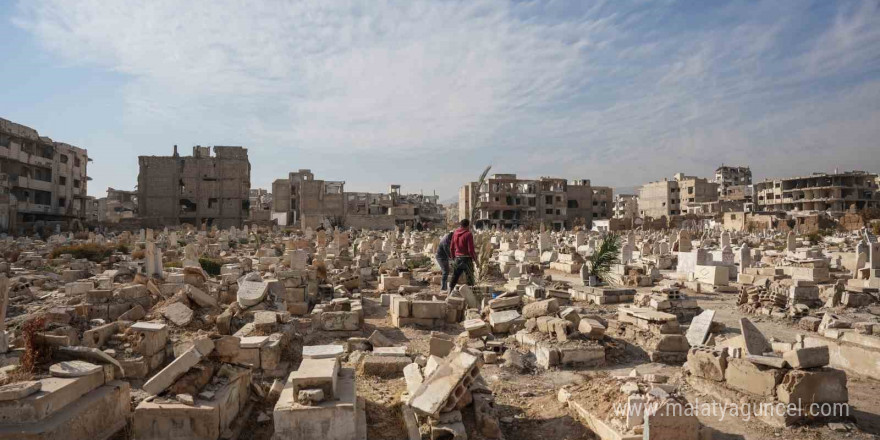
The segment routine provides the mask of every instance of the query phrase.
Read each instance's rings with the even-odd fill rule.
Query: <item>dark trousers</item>
[[[452,279],[450,283],[449,290],[453,290],[460,276],[464,273],[466,276],[467,285],[472,286],[475,284],[474,267],[474,263],[472,258],[464,256],[459,256],[455,258],[453,274]]]
[[[447,290],[448,284],[448,280],[450,273],[450,264],[448,259],[438,257],[437,262],[441,270],[442,277],[441,288],[443,290]]]

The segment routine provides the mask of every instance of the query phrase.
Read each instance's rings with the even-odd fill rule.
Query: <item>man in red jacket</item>
[[[469,229],[469,219],[463,219],[460,223],[460,227],[454,231],[450,245],[450,255],[454,260],[454,269],[452,279],[449,285],[449,290],[452,291],[457,283],[459,277],[464,273],[467,278],[467,284],[471,286],[475,285],[474,268],[474,262],[476,258],[473,235]]]

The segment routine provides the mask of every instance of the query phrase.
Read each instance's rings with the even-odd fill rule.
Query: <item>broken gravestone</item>
[[[772,346],[766,338],[756,326],[747,318],[741,318],[740,322],[740,326],[747,354],[762,356],[766,353],[772,351]]]
[[[713,320],[715,314],[715,310],[705,310],[695,317],[693,319],[687,331],[686,336],[688,343],[692,346],[700,345],[704,344],[709,333]]]

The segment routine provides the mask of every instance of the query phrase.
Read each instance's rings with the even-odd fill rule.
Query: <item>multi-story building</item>
[[[213,156],[210,147],[194,146],[192,156],[180,156],[175,145],[173,156],[139,156],[138,194],[138,214],[142,223],[149,227],[158,227],[166,225],[191,224],[199,227],[204,224],[221,228],[242,227],[249,215],[250,165],[246,148],[238,146],[213,146]]]
[[[606,219],[612,218],[614,214],[614,201],[613,188],[602,186],[592,186],[592,211],[591,215],[593,220]]]
[[[314,229],[328,222],[334,226],[342,226],[345,214],[344,181],[335,181],[315,180],[314,175],[309,169],[300,169],[299,171],[289,173],[288,178],[275,180],[272,187],[273,205],[272,216],[281,225],[296,226],[304,229],[309,228]]]
[[[808,176],[793,177],[781,179],[770,179],[754,184],[754,201],[756,211],[819,211],[842,212],[854,206],[857,210],[880,207],[880,192],[878,188],[877,175],[860,171],[819,173]]]
[[[487,178],[479,188],[477,182],[471,182],[461,187],[459,195],[459,218],[473,218],[476,227],[488,227],[511,228],[541,224],[547,224],[557,229],[582,225],[588,228],[592,225],[594,192],[589,180],[574,180],[569,183],[566,179],[547,177],[536,179],[520,179],[514,174],[495,174]],[[601,187],[603,203],[607,205],[607,211],[598,211],[610,215],[612,195],[610,188]]]
[[[664,179],[663,181],[651,182],[640,187],[638,204],[640,217],[658,218],[685,214],[689,212],[689,207],[696,210],[702,203],[718,201],[717,184],[706,179],[677,173],[672,180]]]
[[[391,185],[388,193],[345,192],[346,206],[346,226],[358,228],[387,229],[395,227],[415,226],[424,224],[430,227],[445,224],[445,212],[443,206],[439,204],[439,196],[435,195],[411,194],[402,194],[400,185]]]
[[[87,164],[90,160],[86,149],[55,141],[38,133],[32,128],[0,118],[0,230],[17,232],[39,221],[45,224],[56,222],[68,227],[75,221],[81,222],[85,219],[87,208]]]
[[[427,196],[420,194],[402,194],[400,185],[391,185],[388,193],[344,192],[345,181],[331,181],[315,180],[311,170],[302,169],[289,175],[288,179],[279,179],[273,182],[272,207],[272,216],[279,224],[314,229],[322,225],[345,227],[375,229],[391,229],[396,227],[415,226],[426,223],[433,226],[444,223],[445,213],[437,195]]]
[[[614,196],[613,213],[613,218],[620,219],[628,218],[629,219],[633,219],[639,217],[639,209],[638,196],[633,194],[618,194]]]
[[[727,195],[731,187],[744,186],[748,186],[752,185],[752,173],[749,167],[740,167],[723,165],[715,170],[715,182],[719,184],[718,189],[718,196],[722,198]]]

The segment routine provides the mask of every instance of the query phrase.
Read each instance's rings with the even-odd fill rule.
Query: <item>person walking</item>
[[[474,239],[469,227],[471,222],[467,219],[462,219],[459,227],[453,233],[450,246],[450,254],[454,260],[454,267],[452,279],[449,285],[449,291],[453,290],[458,280],[463,272],[466,276],[466,281],[469,286],[475,285],[474,267],[474,263],[476,256],[474,245]]]
[[[452,238],[454,232],[450,232],[441,239],[438,245],[438,248],[435,256],[437,263],[441,269],[442,278],[441,285],[442,290],[447,290],[448,284],[448,280],[450,273],[450,261],[451,257],[450,250],[450,246]]]

